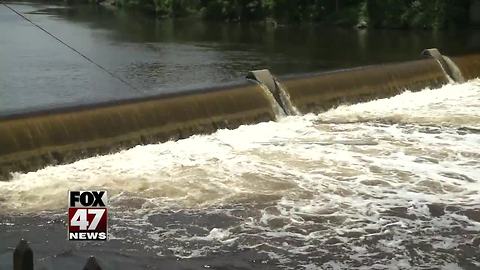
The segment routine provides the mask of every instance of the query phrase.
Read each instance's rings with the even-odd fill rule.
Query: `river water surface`
[[[71,6],[18,3],[12,2],[11,6],[33,21],[120,77],[128,81],[139,90],[133,90],[94,66],[46,34],[25,21],[5,7],[0,5],[0,114],[95,102],[212,86],[217,84],[243,81],[249,70],[268,68],[277,75],[343,68],[370,64],[417,59],[424,48],[439,47],[447,56],[480,51],[480,30],[460,30],[449,32],[374,30],[335,29],[317,26],[292,26],[266,27],[261,24],[242,24],[208,23],[197,20],[156,20],[143,14],[114,10],[89,5]]]
[[[113,154],[85,159],[68,165],[54,166],[26,174],[15,173],[9,182],[0,182],[0,269],[10,269],[13,249],[20,238],[29,239],[34,250],[38,269],[81,269],[88,255],[95,254],[105,269],[480,269],[480,79],[412,93],[407,91],[398,96],[334,109],[317,115],[289,116],[274,122],[262,123],[166,143],[139,146]],[[148,93],[168,91],[177,87],[196,87],[240,79],[247,69],[269,67],[281,74],[414,58],[421,48],[436,45],[457,54],[475,48],[475,32],[458,34],[463,43],[448,39],[449,34],[382,32],[371,34],[348,30],[320,30],[313,27],[257,30],[257,26],[213,25],[204,24],[181,26],[183,22],[151,21],[129,14],[84,6],[73,9],[32,4],[13,5],[89,54]],[[1,46],[0,103],[3,113],[76,103],[139,95],[119,84],[15,17],[2,7],[0,11]],[[67,190],[108,189],[110,202],[110,241],[103,243],[74,243],[66,241],[66,216]],[[405,42],[404,48],[387,46],[400,41]],[[28,36],[42,41],[25,44]],[[329,56],[325,51],[337,45]]]

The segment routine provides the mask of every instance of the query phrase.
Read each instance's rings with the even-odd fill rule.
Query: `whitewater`
[[[11,180],[0,183],[0,228],[14,230],[15,222],[27,218],[32,220],[31,231],[43,221],[57,223],[66,218],[67,190],[109,190],[110,244],[125,243],[119,249],[128,254],[132,249],[140,249],[150,259],[170,257],[180,260],[199,259],[231,254],[243,254],[230,261],[249,269],[272,269],[445,269],[480,268],[480,79],[462,84],[450,84],[438,89],[425,89],[419,92],[406,91],[397,96],[353,105],[343,105],[323,113],[283,117],[277,121],[242,126],[233,130],[221,130],[209,135],[197,135],[178,141],[139,146],[116,153],[84,159],[71,164],[47,167],[31,173],[14,173]]]

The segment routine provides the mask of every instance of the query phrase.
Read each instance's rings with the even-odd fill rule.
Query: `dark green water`
[[[143,14],[89,5],[71,6],[11,2],[13,7],[69,44],[139,89],[133,90],[83,59],[3,6],[0,7],[0,114],[92,102],[189,89],[242,80],[248,70],[270,68],[276,75],[342,68],[369,64],[416,59],[423,48],[437,47],[448,54],[461,54],[480,49],[480,31],[466,31],[446,32],[337,29],[309,25],[272,27],[259,24],[208,23],[195,19],[169,20],[159,20]]]

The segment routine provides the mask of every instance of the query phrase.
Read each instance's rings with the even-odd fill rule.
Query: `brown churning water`
[[[196,134],[210,133],[221,128],[235,128],[244,124],[249,124],[272,120],[276,118],[272,101],[264,87],[252,84],[245,84],[220,89],[216,88],[176,95],[151,97],[120,102],[12,116],[0,118],[0,178],[6,178],[10,172],[20,171],[25,172],[35,170],[50,164],[68,163],[85,157],[106,153],[140,144],[145,144],[183,138]],[[435,60],[426,59],[408,62],[364,67],[325,73],[305,75],[287,78],[282,83],[282,89],[286,91],[293,105],[302,113],[325,111],[340,104],[348,104],[392,96],[405,90],[416,91],[428,87],[438,87],[449,82],[442,69]],[[467,79],[475,78],[480,73],[480,55],[452,58]]]

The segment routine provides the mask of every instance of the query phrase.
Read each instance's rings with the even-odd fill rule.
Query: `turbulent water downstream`
[[[86,159],[72,164],[45,168],[36,172],[14,175],[12,180],[0,183],[0,237],[5,243],[0,251],[0,270],[9,265],[11,250],[21,236],[32,242],[39,264],[51,269],[79,268],[88,254],[96,254],[102,264],[109,269],[319,269],[479,269],[480,262],[480,79],[463,84],[451,84],[435,90],[426,89],[417,93],[406,92],[393,98],[337,108],[321,114],[285,117],[278,121],[219,131],[211,135],[199,135],[179,141],[140,146],[114,154]],[[67,190],[108,189],[110,200],[110,242],[92,245],[68,243],[66,239],[65,218]]]

